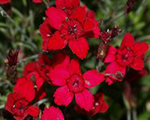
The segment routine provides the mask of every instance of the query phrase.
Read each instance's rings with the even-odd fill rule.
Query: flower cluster
[[[77,55],[79,58],[84,59],[86,56],[89,49],[89,47],[88,43],[86,39],[89,38],[98,38],[98,37],[100,34],[100,30],[98,26],[98,23],[93,15],[94,13],[91,14],[91,11],[87,10],[88,9],[84,6],[80,6],[80,1],[78,0],[56,0],[56,8],[54,7],[48,7],[46,11],[46,16],[45,20],[41,26],[40,25],[40,30],[43,40],[42,46],[44,51],[59,50],[65,48],[67,44],[73,53]]]
[[[41,120],[64,120],[65,117],[62,110],[57,107],[60,106],[68,107],[72,103],[76,111],[83,114],[90,116],[95,115],[99,113],[104,113],[108,110],[109,106],[105,100],[103,93],[98,93],[93,95],[90,91],[90,88],[100,85],[104,81],[110,85],[115,82],[122,81],[126,73],[127,68],[131,68],[135,70],[141,70],[144,68],[144,64],[143,60],[146,53],[149,47],[147,43],[141,42],[136,42],[130,33],[126,33],[124,37],[120,47],[116,48],[111,45],[109,47],[109,41],[119,33],[120,31],[116,28],[109,32],[102,32],[102,36],[98,24],[99,24],[96,20],[94,12],[88,9],[85,5],[81,6],[80,4],[80,0],[56,0],[56,7],[48,7],[46,11],[46,17],[44,21],[40,26],[40,30],[41,36],[43,40],[42,47],[44,52],[47,52],[39,55],[37,60],[32,62],[27,63],[24,68],[22,77],[18,78],[14,87],[13,92],[9,94],[5,107],[7,111],[8,111],[13,115],[16,120],[23,120],[29,116],[34,118],[38,117],[41,111]],[[90,70],[82,72],[80,62],[79,60],[86,58],[89,48],[87,38],[99,38],[100,36],[105,43],[107,42],[107,47],[103,62],[107,64],[105,71],[101,72],[95,69]],[[45,108],[42,112],[39,107],[38,102],[47,97],[53,97],[55,104]],[[17,59],[18,53],[9,55],[8,60],[11,65],[17,64]],[[80,59],[73,58],[64,50],[65,53],[62,52],[58,53],[58,50],[66,49],[67,51],[67,43],[71,51]],[[53,94],[52,92],[52,96],[49,96],[45,87],[45,84],[49,86],[53,86],[57,88]],[[75,105],[73,101],[75,97]],[[15,57],[15,60],[10,59]]]

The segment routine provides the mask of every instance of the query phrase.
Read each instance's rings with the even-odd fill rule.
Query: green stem
[[[127,109],[127,120],[131,120],[131,109]]]
[[[133,119],[133,120],[137,120],[137,114],[136,109],[133,109],[132,113]]]

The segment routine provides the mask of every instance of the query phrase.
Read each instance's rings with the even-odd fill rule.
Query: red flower
[[[68,43],[69,47],[72,51],[75,54],[80,58],[82,59],[86,57],[87,53],[89,48],[88,43],[86,40],[87,37],[95,37],[99,35],[100,33],[97,22],[92,18],[91,18],[86,15],[87,13],[85,8],[83,7],[79,7],[79,1],[75,0],[57,0],[56,2],[57,8],[51,7],[48,8],[46,12],[47,17],[44,23],[40,26],[40,30],[42,37],[44,40],[42,45],[44,50],[49,50],[47,51],[53,50],[57,50],[65,48]],[[67,9],[69,9],[72,11],[71,14],[68,15],[65,10]],[[64,4],[63,1],[66,1]]]
[[[10,3],[10,0],[0,0],[0,4],[5,4]]]
[[[94,94],[94,102],[93,109],[90,111],[86,111],[82,109],[78,106],[75,107],[75,108],[78,112],[89,116],[93,116],[97,114],[98,113],[104,113],[108,110],[109,106],[107,103],[104,99],[104,94],[100,94],[98,92],[95,96]]]
[[[24,97],[23,98],[22,94],[14,92],[15,93],[10,93],[8,96],[8,98],[5,106],[6,110],[13,114],[14,118],[17,120],[23,120],[29,115],[33,117],[38,117],[39,113],[40,113],[40,109],[34,106],[29,105],[30,101]]]
[[[99,73],[95,70],[90,70],[85,73],[84,72],[83,76],[80,70],[80,67],[79,62],[75,59],[73,59],[69,61],[68,62],[66,65],[60,65],[63,64],[65,63],[58,63],[61,64],[56,66],[51,70],[49,75],[51,79],[53,85],[61,86],[56,90],[56,91],[54,94],[55,100],[54,100],[58,105],[62,105],[67,106],[70,104],[73,99],[73,98],[75,94],[75,99],[78,105],[82,108],[88,111],[89,111],[92,109],[94,100],[93,96],[89,90],[87,90],[87,89],[95,86],[101,83],[104,79],[104,75],[100,73]]]
[[[52,106],[48,108],[45,108],[44,112],[43,110],[43,116],[42,114],[41,120],[64,120],[64,118],[63,114],[60,109]]]
[[[111,46],[110,46],[106,57],[104,61],[106,63],[110,63],[107,67],[105,73],[110,77],[107,77],[106,82],[108,82],[108,84],[112,84],[115,81],[121,81],[123,77],[124,76],[126,71],[126,67],[128,67],[132,68],[136,70],[142,70],[144,66],[143,59],[145,54],[149,47],[147,43],[143,42],[134,42],[134,39],[130,33],[125,34],[125,35],[120,48],[116,49],[115,47]]]

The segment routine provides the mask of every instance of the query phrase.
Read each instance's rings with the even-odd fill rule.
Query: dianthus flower
[[[122,81],[122,79],[124,76],[126,72],[126,69],[127,67],[132,68],[136,70],[142,70],[144,66],[143,58],[149,47],[147,43],[143,42],[135,42],[134,39],[130,33],[126,33],[124,37],[120,47],[118,49],[112,46],[109,47],[107,55],[104,61],[106,63],[110,63],[106,68],[105,72],[108,76],[106,80],[107,83],[108,81],[108,84],[111,84],[116,81]]]
[[[56,104],[61,105],[68,106],[71,102],[72,101],[74,96],[75,96],[76,103],[82,108],[88,111],[90,111],[93,107],[94,100],[93,96],[89,90],[87,89],[93,87],[101,83],[105,78],[103,74],[99,73],[95,70],[90,70],[86,72],[82,75],[81,71],[80,70],[80,66],[79,62],[75,59],[71,59],[73,60],[66,61],[62,63],[60,63],[53,67],[54,68],[50,71],[49,76],[51,80],[53,85],[61,86],[55,91],[54,96],[55,99],[54,100]]]
[[[23,120],[29,115],[35,118],[36,116],[37,118],[40,112],[40,109],[32,105],[30,105],[31,99],[27,99],[27,97],[25,97],[21,94],[17,92],[12,92],[14,93],[10,93],[8,96],[7,101],[5,105],[6,110],[10,112],[12,115],[13,113],[14,118],[17,120]]]
[[[33,100],[35,97],[35,93],[34,86],[32,82],[32,81],[29,80],[25,78],[18,78],[17,82],[14,88],[14,92],[9,94],[8,97],[7,101],[5,106],[6,110],[13,114],[15,119],[18,120],[22,120],[29,115],[34,116],[32,117],[37,117],[40,111],[38,108],[31,105],[29,105]]]
[[[21,78],[18,78],[16,83],[14,87],[14,93],[11,94],[9,98],[8,96],[8,102],[6,104],[6,110],[7,110],[12,113],[17,120],[22,120],[29,115],[31,115],[33,117],[37,117],[39,113],[40,110],[36,107],[30,105],[30,103],[34,100],[39,100],[46,96],[46,92],[43,90],[42,86],[44,82],[44,80],[40,75],[38,72],[37,68],[41,68],[44,63],[47,64],[47,56],[44,56],[39,58],[39,61],[35,62],[35,64],[31,64],[29,70],[29,66],[25,68],[24,74],[25,76]],[[12,101],[13,101],[13,103],[9,103]],[[16,97],[13,97],[14,96]]]
[[[87,12],[85,7],[83,7],[79,6],[79,0],[60,0],[56,0],[56,9],[55,7],[51,7],[47,8],[46,12],[46,16],[47,16],[44,23],[40,26],[40,30],[43,40],[44,40],[42,45],[43,49],[44,50],[48,51],[53,50],[57,50],[65,48],[68,43],[69,47],[72,51],[75,54],[80,58],[82,59],[86,57],[89,47],[88,43],[86,39],[88,37],[95,37],[99,35],[100,33],[97,22],[94,19],[87,16]]]
[[[43,114],[41,118],[41,120],[64,120],[64,118],[63,114],[59,108],[52,106],[48,108],[46,108],[44,109]]]

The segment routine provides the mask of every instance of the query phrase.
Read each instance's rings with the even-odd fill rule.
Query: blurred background
[[[0,120],[2,120],[2,115],[7,98],[7,96],[12,90],[15,83],[16,77],[22,76],[22,71],[24,66],[27,62],[32,61],[37,59],[38,54],[43,52],[41,47],[42,39],[40,35],[39,28],[40,24],[43,22],[45,15],[46,5],[50,6],[55,5],[53,0],[50,1],[46,0],[40,4],[36,4],[28,0],[12,0],[11,4],[4,5],[0,5]],[[148,51],[145,58],[145,69],[141,71],[136,71],[130,70],[124,79],[122,83],[116,83],[110,86],[104,83],[90,90],[94,94],[98,92],[104,92],[106,101],[109,103],[109,110],[104,114],[99,114],[93,117],[89,117],[82,115],[78,114],[75,112],[70,112],[71,119],[80,120],[150,120],[150,51]],[[105,31],[110,30],[116,25],[123,31],[116,37],[109,43],[115,46],[119,46],[122,40],[125,33],[130,32],[134,36],[136,41],[142,41],[147,42],[150,46],[150,0],[130,0],[131,4],[133,5],[131,10],[127,9],[127,0],[82,0],[80,4],[86,4],[88,8],[94,11],[96,15],[97,19],[101,21],[100,25],[101,31]],[[81,66],[83,71],[96,68],[98,61],[96,58],[97,51],[100,40],[93,40],[89,40],[90,50],[86,59],[81,62]],[[11,75],[8,75],[8,70],[7,57],[10,50],[19,50],[19,63],[11,69]],[[101,72],[104,72],[105,68],[105,64],[102,68]],[[131,114],[132,119],[128,118]]]

